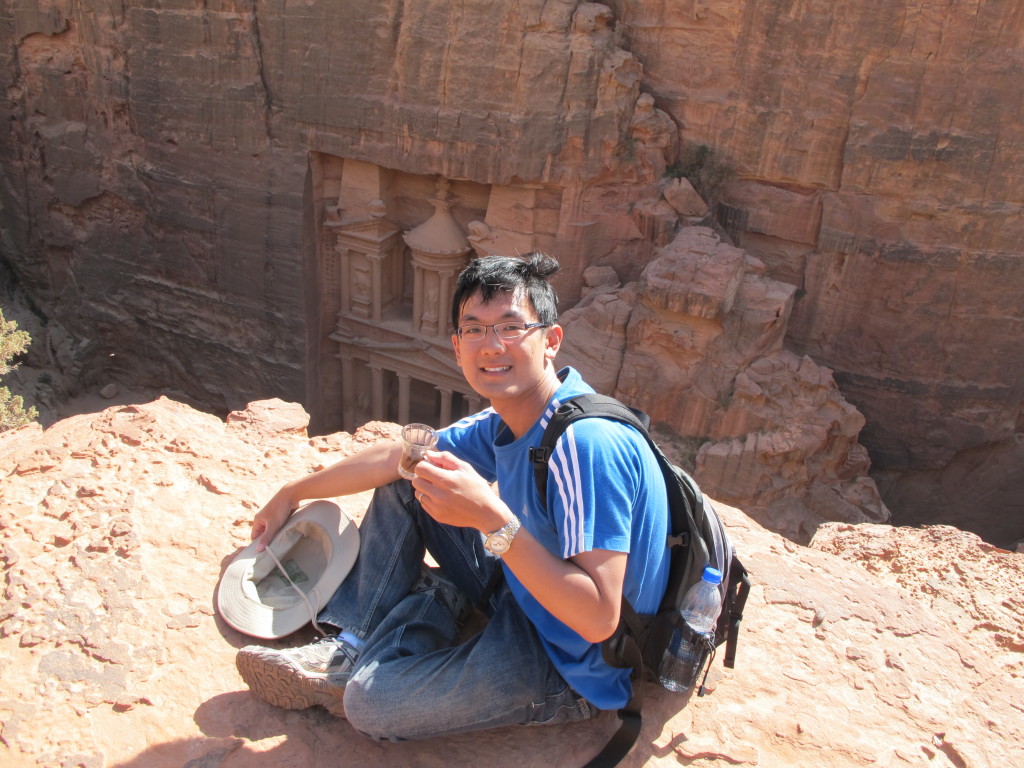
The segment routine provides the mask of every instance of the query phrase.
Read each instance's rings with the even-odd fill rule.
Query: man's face
[[[476,341],[461,339],[456,333],[452,338],[457,362],[470,386],[480,395],[491,400],[496,406],[503,402],[542,394],[550,382],[548,377],[562,337],[561,328],[557,325],[546,328],[532,328],[520,338],[513,340],[502,340],[492,328],[488,328],[483,339]],[[485,305],[479,293],[472,295],[463,305],[460,313],[459,326],[474,324],[488,326],[504,322],[532,323],[539,321],[524,293],[499,292]]]

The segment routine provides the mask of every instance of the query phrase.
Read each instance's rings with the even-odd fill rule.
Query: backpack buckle
[[[674,535],[669,535],[666,540],[666,543],[669,548],[678,546],[679,547],[688,547],[690,543],[690,532],[682,532]]]
[[[529,447],[529,459],[531,463],[545,465],[549,462],[552,451],[551,447],[541,446]]]

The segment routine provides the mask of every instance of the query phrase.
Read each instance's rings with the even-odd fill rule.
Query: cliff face
[[[596,283],[578,306],[561,316],[566,335],[561,358],[577,366],[599,391],[611,393],[628,403],[642,403],[654,422],[662,427],[661,438],[675,462],[691,470],[701,487],[713,497],[741,507],[769,529],[805,544],[824,521],[885,522],[890,515],[868,473],[869,460],[857,437],[864,425],[863,416],[840,394],[830,370],[782,348],[796,288],[766,276],[764,264],[723,241],[710,228],[687,227],[646,267],[639,281],[620,287],[609,269],[588,271],[584,277]]]
[[[121,406],[60,421],[43,432],[36,425],[0,435],[0,560],[3,564],[3,602],[0,610],[2,764],[16,766],[252,767],[337,765],[376,766],[578,766],[591,757],[616,726],[613,716],[567,727],[510,728],[425,742],[373,743],[321,709],[293,712],[273,708],[250,695],[234,669],[235,650],[252,641],[221,623],[212,610],[215,587],[228,561],[247,540],[252,516],[284,480],[332,463],[361,445],[396,433],[397,425],[374,423],[356,433],[307,438],[308,415],[294,403],[258,402],[221,420],[165,398],[146,404]],[[918,530],[877,525],[825,525],[808,549],[763,529],[737,509],[716,504],[753,579],[733,671],[715,661],[707,697],[681,697],[650,686],[645,694],[643,731],[623,766],[722,766],[859,768],[868,765],[952,768],[1020,765],[1024,760],[1024,634],[1024,555],[998,550],[970,534],[939,526]],[[369,498],[364,495],[337,500],[358,521]],[[279,641],[283,647],[310,641],[310,629]]]
[[[568,307],[575,303],[589,265],[613,266],[623,281],[634,281],[680,227],[700,219],[699,212],[665,204],[663,175],[686,145],[706,144],[736,172],[713,212],[737,246],[764,263],[767,277],[796,287],[784,341],[789,349],[832,369],[841,391],[868,419],[863,434],[885,496],[904,519],[960,520],[1006,544],[1024,534],[1015,521],[1021,490],[1021,359],[1022,124],[1020,117],[1024,20],[1011,0],[972,5],[886,1],[838,7],[824,0],[730,0],[715,2],[528,0],[502,10],[439,3],[236,0],[126,3],[0,0],[0,75],[7,119],[0,131],[0,252],[47,322],[37,343],[80,387],[115,378],[145,386],[174,387],[221,412],[270,393],[308,404],[318,429],[336,428],[338,302],[329,289],[325,221],[359,222],[381,201],[386,221],[405,231],[427,218],[433,177],[451,179],[461,206],[454,213],[478,252],[551,249],[565,264],[559,287]],[[355,164],[381,169],[377,183],[353,180]],[[977,467],[1000,468],[981,479]],[[945,477],[942,493],[926,493]]]
[[[317,365],[335,318],[323,318],[317,243],[325,204],[352,218],[371,200],[327,198],[332,162],[363,161],[416,178],[442,177],[536,189],[556,179],[558,199],[545,222],[519,221],[515,234],[549,233],[547,244],[565,253],[566,279],[575,283],[592,250],[605,255],[622,237],[613,235],[604,243],[597,229],[628,230],[629,174],[615,172],[639,92],[640,69],[632,55],[616,47],[608,8],[571,1],[521,3],[497,21],[489,8],[451,9],[448,3],[279,3],[245,2],[122,4],[53,2],[34,7],[0,2],[3,83],[10,117],[0,142],[5,257],[50,324],[74,336],[70,348],[87,381],[128,373],[141,384],[166,386],[170,380],[212,407],[229,408],[266,391],[310,401],[319,413]],[[406,229],[423,221],[423,192],[399,190],[388,214]],[[617,202],[602,201],[601,176],[615,181]],[[595,230],[592,219],[603,212],[608,222]]]
[[[770,275],[800,286],[786,343],[833,369],[841,389],[868,419],[861,440],[869,448],[883,495],[900,519],[958,521],[1008,544],[1024,531],[997,519],[1018,518],[1024,480],[1020,471],[1024,358],[1020,353],[1024,184],[1024,123],[1020,119],[1024,61],[1021,44],[1024,18],[1012,0],[979,4],[891,2],[838,6],[823,0],[795,3],[786,0],[662,3],[612,1],[627,48],[644,64],[644,84],[680,125],[686,140],[711,145],[734,165],[739,175],[723,195],[728,228],[740,245],[766,262]],[[980,506],[1002,510],[980,523]]]

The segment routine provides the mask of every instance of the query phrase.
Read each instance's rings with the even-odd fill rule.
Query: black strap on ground
[[[584,766],[584,768],[614,768],[626,755],[634,745],[640,733],[642,722],[641,712],[644,669],[642,654],[635,637],[624,637],[625,642],[619,646],[619,652],[625,665],[631,667],[632,697],[625,707],[618,710],[620,725],[600,753]],[[629,607],[628,612],[636,616]],[[624,600],[624,605],[628,607],[628,602]]]
[[[639,706],[633,709],[632,702],[626,707],[621,709],[617,712],[621,722],[619,727],[599,754],[586,764],[585,768],[614,768],[626,755],[634,745],[641,729],[642,721]]]

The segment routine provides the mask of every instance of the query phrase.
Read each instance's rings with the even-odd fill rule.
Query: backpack
[[[701,668],[706,662],[708,671],[718,645],[726,644],[724,666],[734,668],[739,626],[750,585],[747,571],[737,557],[719,517],[689,474],[669,461],[649,433],[650,420],[647,415],[607,396],[588,394],[568,399],[557,408],[545,429],[540,446],[529,449],[536,485],[543,505],[547,500],[548,462],[559,438],[569,425],[579,419],[597,417],[615,420],[633,426],[645,437],[657,459],[667,484],[671,527],[666,544],[671,550],[668,583],[658,613],[651,615],[638,615],[623,596],[619,626],[615,633],[601,644],[603,659],[613,667],[632,669],[633,697],[618,713],[622,724],[603,750],[584,768],[613,768],[633,746],[641,726],[641,681],[657,679],[657,670],[675,629],[689,642],[698,641],[702,647]],[[701,578],[705,565],[717,568],[722,574],[721,592],[722,608],[715,629],[713,643],[693,631],[680,616],[680,607],[687,590]],[[706,670],[697,695],[705,695]]]

